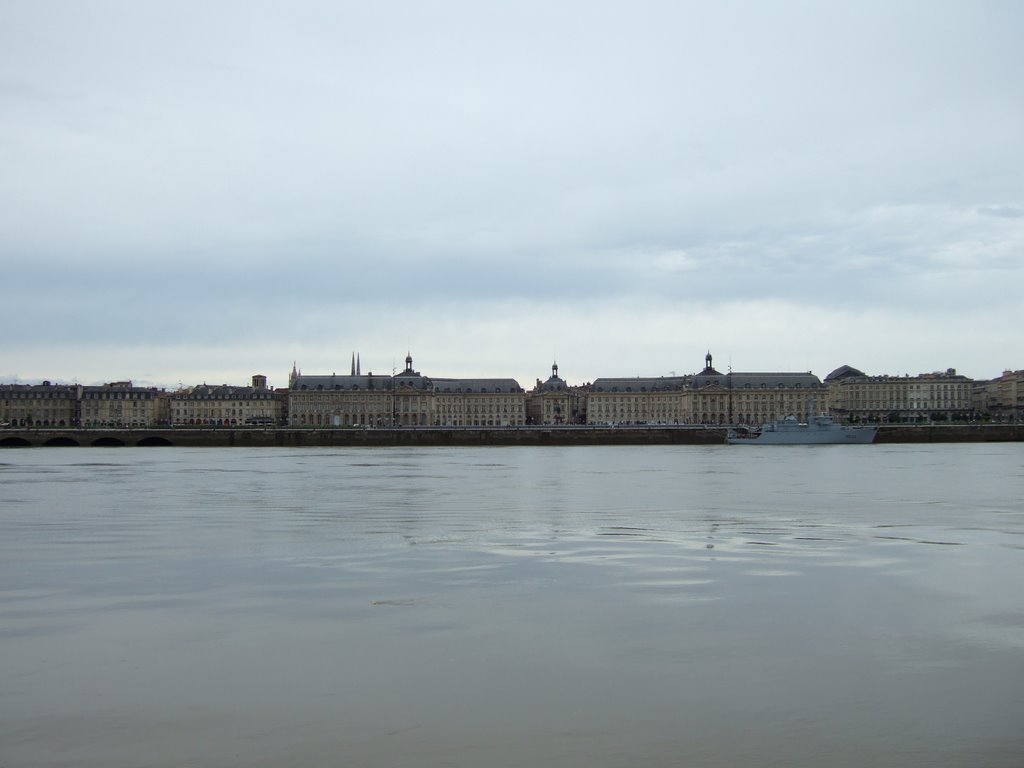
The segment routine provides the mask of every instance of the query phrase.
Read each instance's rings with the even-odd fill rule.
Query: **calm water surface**
[[[459,449],[29,449],[0,451],[0,767],[24,766],[699,766],[1020,766],[1024,760],[1024,453],[1022,445],[940,445],[936,446],[525,448]]]

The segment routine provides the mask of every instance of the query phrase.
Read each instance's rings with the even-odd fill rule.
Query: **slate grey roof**
[[[551,392],[566,391],[568,388],[567,383],[560,377],[553,375],[540,385],[539,390],[545,392]]]
[[[727,389],[731,384],[733,389],[755,389],[800,388],[822,388],[823,384],[816,375],[806,372],[734,372],[726,375],[711,375],[699,374],[694,376],[693,387],[699,389],[708,386],[719,386]]]
[[[865,373],[848,365],[843,365],[829,373],[825,378],[825,382],[852,377],[866,377]]]
[[[406,389],[412,389],[428,391],[432,388],[433,384],[431,379],[416,372],[404,372],[394,377],[394,387],[399,390]]]
[[[508,393],[515,394],[523,391],[518,382],[511,378],[472,378],[446,379],[433,379],[433,388],[435,393]]]
[[[666,391],[680,391],[686,389],[698,390],[708,386],[728,387],[731,375],[733,389],[774,389],[779,387],[788,388],[823,388],[822,384],[818,377],[810,373],[793,373],[781,372],[751,373],[735,372],[731,374],[703,373],[690,376],[615,378],[600,378],[595,380],[592,386],[592,391],[597,392],[636,393]]]
[[[523,390],[515,379],[507,378],[468,378],[462,379],[444,378],[434,379],[418,374],[403,373],[395,376],[340,375],[314,376],[299,375],[291,389],[292,391],[313,390],[392,390],[414,389],[426,391],[460,393],[482,392],[493,393],[518,393]]]
[[[97,386],[86,386],[82,388],[82,398],[87,399],[150,399],[158,394],[159,390],[154,387],[135,387],[129,382],[116,382]],[[116,394],[125,396],[115,398]]]
[[[39,385],[17,384],[5,384],[0,386],[0,390],[4,397],[37,398],[75,398],[77,394],[77,385],[61,385],[43,384]]]
[[[315,390],[391,390],[392,377],[388,375],[299,375],[290,389],[294,391]]]
[[[212,385],[205,384],[171,393],[171,399],[178,400],[203,400],[246,399],[265,400],[274,399],[274,392],[270,390],[256,389],[250,386]]]
[[[668,377],[596,378],[591,387],[591,392],[641,392],[676,391],[685,389],[690,383],[692,377],[686,376],[672,376]]]

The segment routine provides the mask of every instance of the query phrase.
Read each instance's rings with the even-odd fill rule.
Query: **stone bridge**
[[[417,427],[395,429],[231,428],[209,428],[107,429],[0,429],[0,447],[146,447],[169,446],[194,447],[308,447],[468,445],[677,444],[724,444],[725,428],[717,427],[507,427],[481,428]]]

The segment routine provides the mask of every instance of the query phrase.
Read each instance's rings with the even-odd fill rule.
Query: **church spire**
[[[352,376],[356,376],[356,366],[355,351],[352,354],[351,362],[350,375]]]
[[[355,371],[357,376],[361,375],[361,369],[360,356],[357,352],[356,359],[356,366]]]

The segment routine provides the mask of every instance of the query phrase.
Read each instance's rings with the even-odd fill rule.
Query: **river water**
[[[1018,766],[1024,760],[1024,445],[789,447],[604,447],[417,449],[19,449],[0,452],[0,767],[264,766],[801,766]]]

